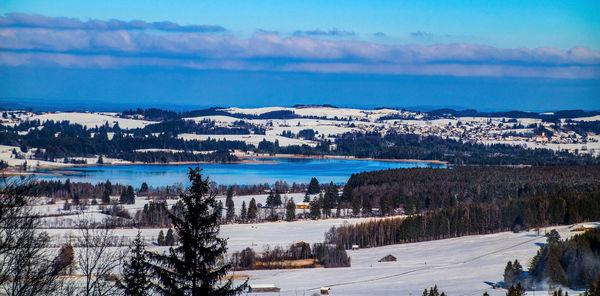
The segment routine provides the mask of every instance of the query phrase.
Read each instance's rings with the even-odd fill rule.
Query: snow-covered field
[[[518,233],[508,232],[488,235],[472,236],[442,240],[348,251],[353,266],[347,268],[248,271],[240,272],[250,275],[249,284],[274,284],[282,289],[280,295],[311,295],[324,286],[331,287],[331,295],[421,295],[423,289],[436,285],[448,295],[481,295],[486,291],[491,295],[505,295],[506,290],[494,290],[483,281],[497,282],[502,280],[502,275],[507,261],[517,259],[526,267],[529,259],[534,256],[539,248],[535,243],[545,242],[544,232],[553,228],[542,229],[540,237],[534,231]],[[293,237],[299,233],[288,231],[287,224],[281,224],[281,236]],[[557,229],[563,238],[573,235],[566,226],[552,227]],[[397,257],[397,262],[381,263],[377,261],[388,254]],[[537,291],[545,294],[545,291]]]
[[[427,242],[404,244],[347,251],[353,265],[349,268],[243,271],[236,273],[249,275],[249,284],[274,284],[282,289],[280,295],[313,295],[320,286],[332,287],[331,295],[419,295],[424,288],[436,285],[449,295],[481,295],[486,291],[491,295],[504,295],[506,291],[493,289],[483,281],[500,282],[506,261],[517,259],[526,267],[528,261],[539,248],[536,244],[545,242],[544,233],[554,228],[558,230],[563,238],[573,235],[568,226],[543,228],[539,234],[535,231],[517,233],[507,232],[487,235],[471,236]],[[324,241],[324,234],[333,226],[338,226],[348,223],[357,223],[369,219],[363,219],[346,219],[306,220],[291,222],[273,222],[249,224],[229,224],[221,226],[220,236],[228,239],[228,253],[239,251],[251,246],[256,252],[262,252],[267,245],[286,247],[295,242],[301,241],[312,243]],[[45,229],[56,243],[60,244],[78,235],[77,229],[52,229]],[[69,219],[74,222],[83,217],[97,219],[103,218],[96,207],[90,207],[86,214],[63,217],[57,219]],[[258,203],[265,203],[266,195],[234,197],[237,214],[243,200],[248,204],[251,198],[255,198]],[[155,242],[161,228],[141,229],[147,242]],[[41,213],[48,214],[59,212],[63,203],[52,205],[35,206]],[[115,235],[133,239],[137,232],[137,229],[114,229]],[[124,205],[133,214],[149,201],[139,197],[134,205]],[[381,263],[377,261],[388,254],[395,256],[398,260],[394,262]],[[301,194],[291,194],[287,196],[299,202],[302,198]],[[167,247],[147,246],[149,250],[162,251]],[[168,204],[173,204],[175,200],[169,200]],[[217,199],[224,201],[224,196]],[[54,218],[47,218],[51,223]]]
[[[90,128],[98,127],[108,123],[112,128],[117,122],[122,129],[129,129],[142,128],[147,125],[155,122],[133,119],[121,118],[112,113],[101,113],[79,112],[57,112],[53,113],[49,113],[29,116],[23,119],[32,120],[40,120],[42,123],[49,120],[57,122],[62,121],[68,121],[75,124],[80,124]]]

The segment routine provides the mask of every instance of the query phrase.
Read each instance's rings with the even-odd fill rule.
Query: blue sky
[[[167,102],[184,105],[262,105],[308,103],[327,103],[358,106],[385,105],[389,106],[450,105],[487,109],[514,109],[545,110],[575,108],[600,109],[600,1],[220,1],[9,1],[0,3],[0,75],[6,79],[1,80],[0,98],[28,98],[106,103],[159,104]]]
[[[247,37],[259,29],[276,31],[284,34],[302,30],[320,29],[325,30],[336,28],[357,33],[355,38],[388,42],[416,42],[420,43],[455,42],[480,43],[505,48],[552,46],[561,49],[568,49],[575,46],[585,46],[592,49],[600,50],[600,1],[558,1],[554,0],[536,1],[385,1],[330,1],[326,0],[288,1],[154,1],[140,0],[118,1],[95,1],[61,0],[51,1],[5,0],[0,8],[4,13],[13,12],[40,14],[56,17],[71,17],[83,19],[117,19],[121,20],[170,21],[185,25],[196,24],[221,25],[237,35]],[[411,35],[416,32],[430,34],[425,38]],[[373,36],[377,32],[385,33],[386,38]]]

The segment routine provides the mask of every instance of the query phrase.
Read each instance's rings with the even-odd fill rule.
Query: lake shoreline
[[[319,160],[328,159],[354,160],[369,161],[398,162],[413,163],[427,163],[438,164],[442,165],[451,166],[447,161],[433,160],[406,159],[390,159],[368,158],[358,158],[354,156],[334,155],[313,155],[291,154],[275,154],[271,155],[267,154],[259,154],[257,155],[235,155],[239,158],[245,159],[256,158],[284,158],[291,159],[315,159]]]
[[[271,164],[276,164],[280,162],[276,160],[259,160],[256,158],[279,159],[304,159],[325,160],[329,159],[336,160],[352,160],[369,161],[390,162],[413,163],[429,163],[439,165],[452,166],[448,162],[436,160],[402,159],[387,159],[365,158],[358,158],[353,156],[335,155],[312,155],[290,154],[245,154],[236,156],[241,159],[239,161],[225,162],[191,161],[159,162],[153,162],[149,163],[141,162],[118,162],[98,164],[97,163],[73,164],[56,163],[56,165],[49,165],[47,164],[34,167],[36,171],[24,171],[15,167],[10,167],[1,172],[7,176],[30,176],[28,175],[59,176],[72,173],[74,172],[66,169],[72,168],[89,167],[118,166],[146,165],[150,166],[167,165],[187,165],[218,164],[254,164],[258,163]],[[43,170],[43,172],[38,171]]]

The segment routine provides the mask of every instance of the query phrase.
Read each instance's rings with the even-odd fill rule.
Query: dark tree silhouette
[[[122,289],[124,294],[130,296],[142,296],[149,295],[151,284],[149,269],[145,248],[145,244],[139,231],[136,238],[133,242],[133,244],[130,248],[130,259],[124,263],[122,274],[123,278],[118,282],[118,286]]]
[[[189,170],[189,179],[192,184],[188,191],[179,195],[184,204],[179,216],[169,213],[180,242],[178,247],[169,249],[168,254],[148,253],[151,261],[151,269],[157,280],[153,286],[158,293],[164,295],[190,295],[194,296],[207,295],[237,295],[246,287],[247,283],[234,287],[232,279],[227,280],[223,279],[232,265],[228,264],[217,265],[217,261],[226,253],[226,240],[218,237],[219,228],[218,221],[219,217],[215,195],[209,192],[209,183],[208,178],[203,179],[199,168]]]

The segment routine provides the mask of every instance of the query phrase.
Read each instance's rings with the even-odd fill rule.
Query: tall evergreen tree
[[[307,191],[310,194],[316,194],[320,192],[320,186],[318,180],[314,177],[312,178],[311,178]]]
[[[171,246],[175,245],[175,240],[173,230],[170,228],[169,228],[165,237],[165,243],[167,246]]]
[[[294,201],[293,198],[289,200],[286,206],[286,216],[285,216],[287,221],[292,221],[296,219],[295,210],[296,210],[296,206]]]
[[[227,209],[226,216],[227,221],[233,221],[235,217],[235,207],[233,199],[233,188],[234,187],[230,186],[227,191],[225,205]]]
[[[145,182],[143,182],[140,188],[139,193],[147,193],[149,189],[148,184]]]
[[[361,206],[361,202],[359,197],[358,196],[354,196],[352,200],[352,212],[354,216],[358,216],[360,214]]]
[[[123,204],[134,204],[135,202],[135,197],[134,190],[132,186],[128,186],[125,190],[123,190],[120,196],[120,203]]]
[[[221,221],[223,212],[223,205],[222,201],[218,201],[215,208],[215,212],[217,216],[217,221]]]
[[[282,201],[281,194],[278,188],[277,190],[276,188],[273,203],[273,205],[276,207],[280,207],[282,205]]]
[[[164,234],[163,230],[160,230],[158,236],[157,241],[158,245],[162,246],[166,245],[165,235]]]
[[[128,296],[144,296],[149,294],[151,283],[144,242],[141,236],[141,232],[139,230],[136,238],[133,242],[133,244],[130,248],[130,259],[123,264],[122,279],[116,284],[122,289],[124,294]]]
[[[251,221],[255,220],[257,217],[258,212],[258,208],[256,202],[254,198],[253,197],[249,203],[249,205],[247,215],[247,219]]]
[[[217,264],[220,259],[226,252],[226,240],[218,237],[219,228],[218,219],[218,206],[214,194],[209,194],[209,182],[208,178],[203,179],[199,168],[190,169],[189,178],[192,184],[188,191],[179,195],[184,205],[179,217],[169,212],[169,216],[179,237],[180,243],[176,248],[171,247],[167,254],[148,253],[152,262],[151,268],[158,280],[153,286],[160,295],[190,295],[194,296],[231,295],[240,294],[248,282],[234,288],[232,279],[223,280],[231,266],[229,263]]]
[[[108,180],[107,180],[104,186],[104,189],[102,197],[102,202],[105,204],[110,204],[111,201],[110,196],[112,193],[112,185],[110,181]]]
[[[243,201],[240,212],[240,220],[244,222],[246,221],[247,215],[247,210],[245,201]]]
[[[311,203],[310,204],[310,214],[313,219],[320,219],[321,217],[321,203],[322,201],[316,197],[315,197]]]
[[[331,210],[337,205],[337,200],[338,196],[337,187],[332,183],[334,182],[330,182],[329,186],[327,187],[323,202],[323,215],[327,218],[332,215],[331,214]]]

